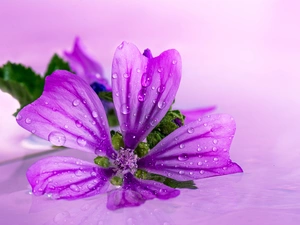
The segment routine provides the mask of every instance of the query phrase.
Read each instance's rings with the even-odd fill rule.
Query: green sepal
[[[134,152],[137,156],[141,158],[142,157],[146,155],[147,153],[148,155],[149,148],[148,144],[144,142],[140,142]]]
[[[61,58],[61,57],[56,54],[54,54],[49,63],[47,69],[45,73],[45,77],[51,74],[55,71],[58,70],[64,70],[71,71],[69,64]]]
[[[120,150],[121,147],[124,148],[124,143],[122,134],[118,132],[112,131],[111,132],[112,144],[115,150]]]
[[[104,91],[103,92],[99,92],[99,94],[98,95],[100,99],[110,102],[113,102],[112,92],[108,92]]]
[[[99,156],[94,159],[94,163],[103,168],[108,168],[110,165],[109,159],[106,157]]]
[[[179,110],[171,110],[169,111],[168,111],[161,121],[152,131],[147,137],[147,142],[149,145],[150,149],[151,149],[159,143],[163,138],[167,136],[178,128],[180,127],[174,121],[178,118],[183,126],[185,117]]]
[[[164,184],[167,186],[174,188],[180,188],[193,189],[197,189],[197,187],[194,182],[193,180],[187,181],[178,181],[161,175],[150,173],[144,170],[140,170],[140,169],[136,171],[135,176],[140,179],[149,180],[153,180]]]
[[[109,111],[108,109],[107,116],[108,122],[110,127],[114,127],[119,125],[118,119],[115,113],[115,110],[114,109],[110,109]]]
[[[6,92],[19,101],[20,105],[20,109],[14,114],[16,115],[19,110],[28,104],[29,104],[38,98],[42,93],[44,85],[44,81],[42,77],[34,72],[31,68],[24,66],[20,64],[15,64],[8,61],[0,70],[0,89],[4,92]]]
[[[115,176],[114,177],[110,179],[110,183],[116,186],[121,186],[123,183],[123,179],[121,177]]]

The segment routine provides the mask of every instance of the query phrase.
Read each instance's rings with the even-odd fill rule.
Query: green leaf
[[[99,92],[99,94],[98,95],[101,100],[104,100],[109,102],[113,102],[112,92],[108,92],[104,91],[103,92]]]
[[[182,188],[193,189],[197,189],[197,187],[194,182],[193,180],[187,181],[178,181],[161,175],[150,173],[146,172],[148,171],[138,169],[136,173],[135,174],[136,177],[141,179],[148,180],[153,180],[164,184],[170,187],[175,188]]]
[[[185,181],[178,181],[173,179],[167,178],[166,179],[164,182],[164,184],[170,187],[175,188],[182,188],[193,189],[197,189],[197,187],[194,182],[193,180]]]
[[[183,126],[185,117],[179,110],[169,110],[160,122],[152,131],[147,137],[147,142],[149,146],[151,149],[165,137],[180,127],[177,122],[174,121],[178,120]]]
[[[8,93],[17,100],[19,101],[21,108],[37,99],[42,93],[44,85],[44,80],[30,68],[24,66],[20,64],[15,64],[8,61],[0,70],[0,89],[4,92]]]
[[[45,73],[45,77],[53,73],[54,71],[59,70],[64,70],[71,71],[71,70],[68,63],[61,58],[61,57],[56,54],[54,54],[54,55],[51,59],[48,65],[47,69]]]
[[[115,113],[115,110],[114,109],[110,109],[107,113],[107,117],[108,121],[110,127],[114,127],[119,125],[118,119]]]

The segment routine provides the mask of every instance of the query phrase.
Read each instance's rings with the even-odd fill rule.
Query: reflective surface
[[[128,5],[113,3],[105,5],[92,1],[82,6],[80,1],[66,1],[59,10],[55,7],[58,1],[51,1],[47,7],[33,0],[24,5],[13,5],[14,1],[3,0],[0,24],[7,32],[0,37],[0,64],[10,60],[31,65],[40,72],[44,71],[48,58],[55,52],[70,46],[76,33],[84,38],[85,43],[103,64],[109,76],[113,50],[124,39],[134,42],[141,48],[153,47],[153,53],[157,54],[167,48],[177,48],[182,55],[183,65],[183,76],[176,103],[178,108],[190,108],[199,106],[218,105],[216,112],[230,114],[236,119],[237,131],[231,149],[231,158],[244,169],[244,173],[200,180],[196,182],[199,190],[183,190],[180,196],[169,201],[151,200],[140,207],[123,209],[113,212],[105,209],[106,195],[101,195],[91,198],[73,201],[53,201],[46,196],[36,198],[32,196],[25,175],[27,168],[38,159],[51,155],[66,155],[92,160],[88,154],[73,150],[49,150],[48,144],[40,143],[38,148],[35,140],[27,139],[29,134],[18,126],[11,115],[19,105],[6,94],[0,92],[0,189],[1,193],[0,214],[0,224],[38,225],[43,224],[127,224],[157,224],[164,225],[201,224],[205,225],[250,224],[275,225],[300,223],[300,140],[299,136],[300,114],[299,63],[300,55],[299,40],[299,3],[295,1],[220,1],[218,5],[209,1],[195,1],[193,5],[184,4],[179,1],[162,3],[154,2],[145,4],[132,2]],[[43,14],[58,15],[55,17],[44,17]],[[67,19],[76,14],[74,20]],[[21,16],[16,17],[12,10]]]

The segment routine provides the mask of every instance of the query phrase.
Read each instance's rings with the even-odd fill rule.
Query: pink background
[[[40,152],[41,148],[25,145],[20,141],[29,136],[27,132],[19,128],[11,115],[19,105],[5,93],[0,92],[0,155],[1,185],[0,224],[70,224],[71,220],[79,225],[82,218],[74,217],[80,211],[79,215],[93,217],[92,224],[140,224],[147,219],[153,224],[194,224],[199,221],[203,224],[300,224],[300,167],[299,163],[300,151],[299,127],[300,123],[300,30],[300,2],[296,0],[248,0],[138,1],[55,0],[47,1],[29,0],[25,1],[9,0],[0,0],[0,64],[4,64],[7,60],[24,63],[39,72],[44,72],[49,59],[55,52],[60,53],[66,49],[71,49],[75,36],[80,36],[88,50],[104,67],[106,74],[109,78],[114,50],[123,40],[135,43],[140,49],[150,48],[155,56],[169,48],[175,48],[181,53],[183,64],[182,82],[176,100],[177,107],[190,108],[202,106],[218,105],[217,112],[228,113],[235,117],[237,124],[237,132],[231,150],[232,159],[240,164],[245,170],[244,174],[233,175],[197,181],[199,187],[198,191],[184,191],[179,198],[164,202],[157,200],[147,202],[144,206],[134,209],[127,209],[109,213],[101,204],[90,201],[90,205],[96,204],[101,213],[81,210],[85,200],[74,203],[51,203],[39,210],[29,210],[32,206],[31,198],[25,177],[25,171],[37,158],[20,160],[26,155]],[[70,150],[60,154],[83,155]],[[137,213],[143,214],[143,218],[138,218]],[[98,199],[106,199],[102,195]]]

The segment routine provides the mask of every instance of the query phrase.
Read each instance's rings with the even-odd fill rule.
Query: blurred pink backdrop
[[[41,73],[45,71],[46,65],[53,53],[71,49],[75,36],[80,36],[89,53],[97,59],[104,67],[106,75],[110,76],[112,58],[116,46],[124,40],[135,43],[140,49],[150,48],[155,56],[167,48],[175,48],[181,53],[183,64],[183,73],[182,82],[176,100],[176,105],[181,108],[189,108],[214,105],[218,106],[217,112],[228,113],[235,117],[237,124],[237,132],[231,150],[232,159],[240,164],[245,170],[241,184],[241,196],[251,193],[245,201],[249,204],[246,211],[241,211],[235,215],[251,216],[259,224],[284,224],[287,216],[292,219],[285,224],[298,224],[300,207],[295,198],[300,199],[300,171],[299,167],[300,145],[299,132],[300,116],[300,0],[200,0],[182,1],[178,0],[162,1],[157,0],[147,1],[53,0],[49,1],[31,0],[24,1],[10,0],[0,0],[0,65],[9,60],[26,64]],[[6,94],[0,91],[0,108],[1,112],[0,123],[0,156],[2,162],[37,151],[23,148],[19,142],[29,134],[17,126],[14,119],[11,115],[19,105]],[[265,191],[278,189],[291,193],[278,200],[278,192],[269,192],[268,197],[264,196]],[[214,220],[221,224],[234,220],[235,216],[223,220],[218,217]],[[283,215],[269,209],[285,209]],[[261,214],[257,207],[266,210]],[[248,219],[242,224],[251,224]],[[279,215],[275,221],[273,215]]]

